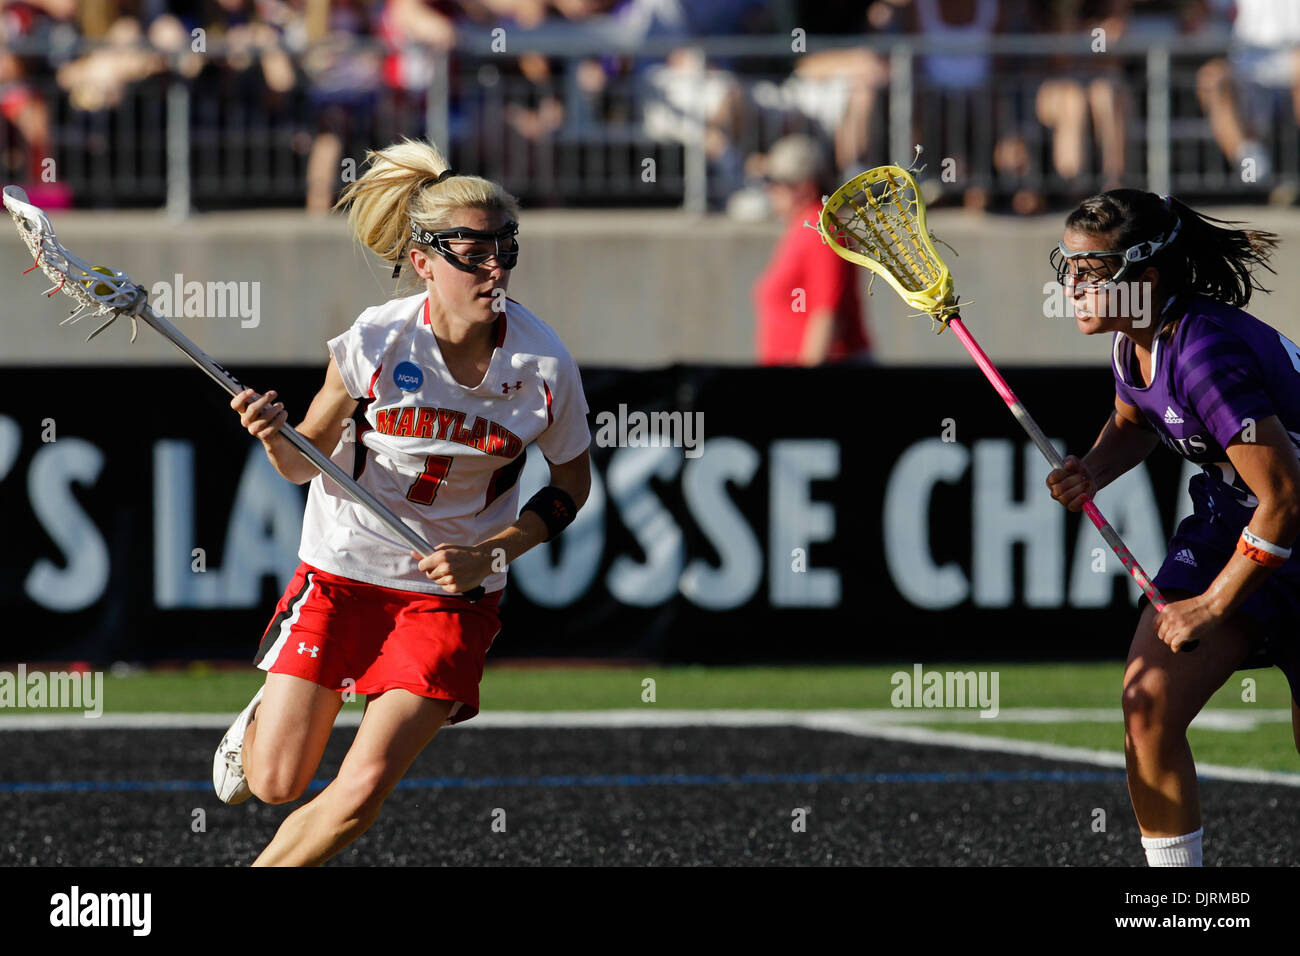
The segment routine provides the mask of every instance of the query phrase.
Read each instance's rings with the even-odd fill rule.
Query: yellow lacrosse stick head
[[[925,205],[913,174],[895,164],[868,169],[843,185],[825,201],[816,225],[823,238],[838,255],[883,277],[905,302],[945,326],[958,307],[951,272],[936,251],[926,224]]]

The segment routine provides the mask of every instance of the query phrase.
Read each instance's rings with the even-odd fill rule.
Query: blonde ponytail
[[[455,174],[436,182],[449,168],[448,162],[435,145],[410,139],[405,139],[382,150],[366,152],[369,169],[345,189],[335,208],[348,207],[348,224],[359,240],[387,262],[400,263],[404,258],[413,225],[432,231],[453,227],[458,209],[469,208],[503,212],[508,218],[517,220],[519,213],[518,200],[497,184],[477,176]]]

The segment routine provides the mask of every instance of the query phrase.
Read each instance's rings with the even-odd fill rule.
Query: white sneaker
[[[247,784],[242,764],[242,746],[247,727],[257,706],[261,701],[265,687],[263,686],[230,726],[215,753],[213,767],[213,784],[217,795],[225,804],[240,804],[252,795]]]

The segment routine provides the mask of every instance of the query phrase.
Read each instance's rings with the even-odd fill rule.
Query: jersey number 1
[[[451,456],[427,456],[425,470],[418,476],[408,490],[406,496],[408,500],[424,505],[431,505],[435,499],[441,484],[448,472],[453,460]]]

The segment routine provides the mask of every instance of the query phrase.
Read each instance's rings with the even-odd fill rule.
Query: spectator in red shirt
[[[767,163],[768,197],[774,211],[787,227],[768,266],[753,287],[758,318],[757,348],[759,364],[812,366],[830,362],[866,359],[870,350],[859,294],[859,268],[836,255],[822,240],[817,230],[805,227],[804,222],[815,223],[820,212],[827,164],[825,150],[810,136],[796,135],[781,139],[771,148]]]

